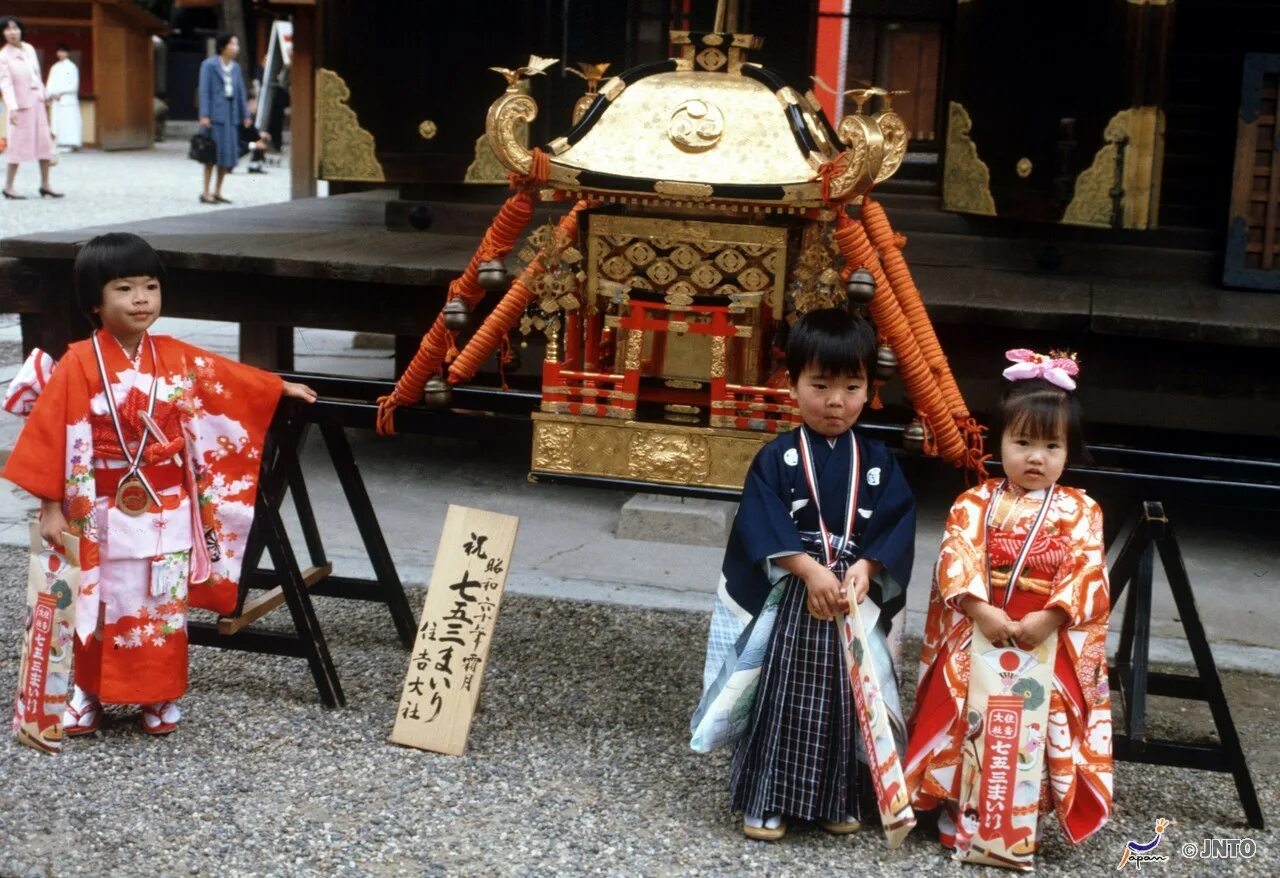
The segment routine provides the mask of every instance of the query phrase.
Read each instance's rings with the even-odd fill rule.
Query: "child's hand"
[[[68,524],[62,510],[60,501],[47,501],[42,501],[39,527],[42,538],[50,545],[56,547],[62,547],[62,533],[69,530]]]
[[[308,403],[314,403],[317,398],[317,393],[307,385],[293,382],[284,381],[282,392],[283,396],[302,400]]]
[[[803,577],[806,585],[809,612],[817,618],[825,620],[833,618],[837,612],[848,613],[849,605],[845,591],[838,577],[830,570],[817,563],[814,570]]]
[[[860,559],[850,566],[845,575],[844,584],[847,596],[851,602],[861,604],[868,593],[871,585],[871,576],[878,572],[882,566],[879,562],[868,559]]]
[[[964,602],[964,610],[981,632],[993,645],[1016,639],[1023,634],[1023,623],[1010,619],[1005,611],[977,598],[969,597]]]
[[[1021,644],[1029,648],[1033,648],[1039,645],[1053,632],[1064,625],[1068,620],[1064,612],[1056,608],[1051,608],[1028,613],[1021,621],[1021,631],[1017,638]]]

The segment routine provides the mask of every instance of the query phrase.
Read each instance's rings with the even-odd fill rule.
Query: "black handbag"
[[[208,129],[202,128],[191,137],[188,157],[204,165],[211,165],[216,163],[217,155],[216,145]]]

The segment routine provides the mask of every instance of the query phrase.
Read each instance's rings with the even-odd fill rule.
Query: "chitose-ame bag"
[[[44,543],[37,522],[30,526],[31,548],[27,599],[13,727],[17,741],[42,751],[55,754],[61,750],[63,737],[62,716],[68,699],[74,632],[74,606],[79,584],[78,538],[70,534],[63,534],[62,546],[55,550]]]

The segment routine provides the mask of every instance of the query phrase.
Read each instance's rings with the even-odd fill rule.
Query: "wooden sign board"
[[[450,504],[397,711],[390,742],[455,756],[464,752],[481,685],[516,537],[519,518]]]

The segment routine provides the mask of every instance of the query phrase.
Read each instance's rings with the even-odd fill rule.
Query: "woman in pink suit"
[[[3,194],[6,199],[21,199],[13,190],[18,167],[23,162],[38,160],[41,174],[40,196],[58,198],[63,195],[52,190],[49,181],[49,171],[52,155],[52,143],[45,106],[45,92],[35,48],[24,41],[24,30],[19,18],[4,15],[0,20],[4,41],[0,49],[0,97],[3,101],[8,120],[7,172]]]

